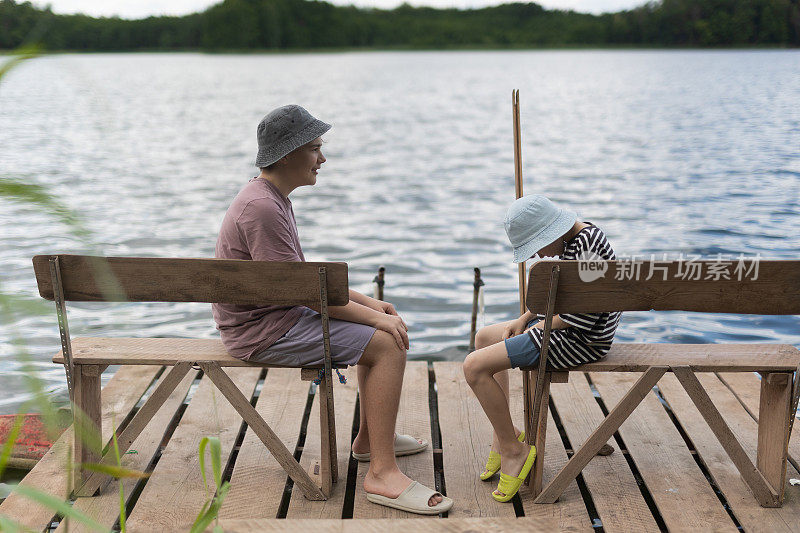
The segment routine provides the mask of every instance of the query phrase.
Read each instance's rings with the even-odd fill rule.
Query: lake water
[[[501,220],[514,195],[510,92],[520,88],[525,192],[543,192],[603,228],[620,256],[652,254],[797,258],[800,240],[800,51],[518,51],[478,52],[342,53],[297,55],[112,54],[48,56],[23,64],[0,83],[0,174],[39,183],[82,216],[92,233],[93,246],[83,244],[45,210],[0,199],[0,290],[17,297],[38,300],[30,258],[43,253],[98,253],[122,256],[211,257],[222,216],[234,195],[254,174],[256,124],[269,109],[297,102],[335,127],[325,137],[327,159],[315,187],[296,190],[292,197],[306,259],[348,261],[352,288],[370,293],[377,267],[386,266],[386,299],[393,301],[411,328],[411,359],[462,360],[467,352],[474,266],[481,267],[486,285],[486,323],[513,318],[518,309],[516,275]],[[796,317],[631,313],[624,317],[616,339],[629,342],[780,342],[800,345],[800,320]],[[216,336],[208,305],[201,304],[70,305],[72,335],[151,336]],[[55,314],[49,302],[44,315],[28,315],[0,324],[0,412],[15,412],[26,396],[18,353],[11,341],[22,338],[39,374],[61,399],[65,396],[64,369],[49,362],[59,345]]]

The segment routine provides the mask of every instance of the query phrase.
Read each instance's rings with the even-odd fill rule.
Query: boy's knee
[[[475,337],[475,345],[477,349],[483,348],[489,344],[488,337],[489,333],[486,327],[485,327],[478,330]]]
[[[396,340],[393,335],[381,330],[377,330],[374,334],[372,339],[367,347],[367,351],[374,352],[379,352],[379,357],[392,360],[399,364],[405,364],[406,358],[406,350],[398,345]]]
[[[468,384],[472,385],[479,379],[482,372],[480,362],[480,358],[474,355],[479,352],[474,352],[467,356],[462,366],[465,378]]]

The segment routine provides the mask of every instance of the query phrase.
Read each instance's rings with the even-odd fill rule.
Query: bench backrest
[[[320,305],[320,267],[326,267],[328,305],[340,306],[349,302],[347,263],[273,262],[215,259],[135,258],[58,255],[65,301],[187,302],[223,303],[245,305]],[[54,296],[49,255],[40,255],[32,258],[40,295],[52,301]]]
[[[800,314],[800,260],[762,260],[754,259],[719,261],[540,261],[531,268],[526,304],[532,312],[545,314],[553,265],[557,265],[559,270],[554,312],[590,313],[620,311],[671,310],[723,313],[785,315]]]

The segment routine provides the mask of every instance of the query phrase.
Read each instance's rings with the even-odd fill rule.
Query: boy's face
[[[295,150],[285,157],[285,163],[284,172],[295,180],[298,186],[315,184],[318,170],[326,160],[322,153],[321,148],[323,143],[321,138],[317,138]]]
[[[544,247],[537,252],[538,257],[552,257],[559,256],[563,253],[564,249],[564,241],[560,236],[556,241]]]

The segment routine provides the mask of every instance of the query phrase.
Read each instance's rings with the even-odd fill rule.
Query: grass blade
[[[27,532],[31,530],[3,515],[0,515],[0,532],[6,533]]]
[[[151,474],[140,471],[129,469],[121,466],[101,463],[83,463],[80,465],[82,469],[107,475],[119,479],[125,478],[142,479],[148,478]]]
[[[209,498],[208,491],[208,487],[206,475],[205,454],[205,450],[209,442],[209,437],[205,437],[200,441],[199,448],[199,457],[201,473],[203,481],[207,499]]]
[[[43,492],[26,485],[18,485],[13,492],[54,510],[59,514],[66,518],[80,522],[92,530],[106,532],[109,530],[88,516],[73,507],[68,503],[55,496]]]

